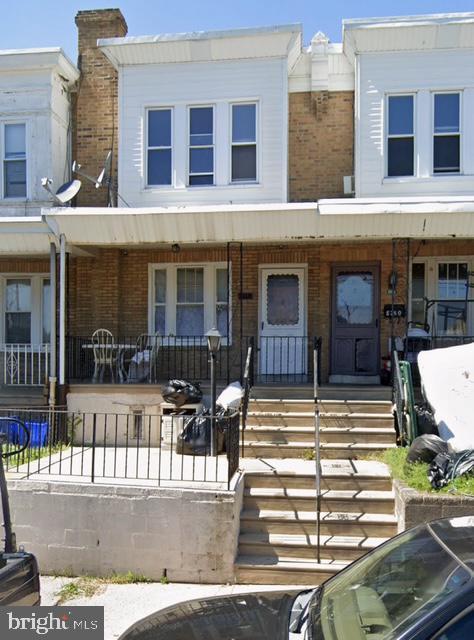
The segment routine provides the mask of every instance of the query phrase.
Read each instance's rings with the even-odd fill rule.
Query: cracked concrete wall
[[[244,481],[238,478],[234,492],[172,488],[154,488],[66,483],[23,480],[8,481],[14,528],[18,543],[37,556],[41,572],[45,574],[56,573],[102,575],[132,571],[158,581],[165,573],[171,582],[221,583],[234,582],[234,562],[237,550]]]

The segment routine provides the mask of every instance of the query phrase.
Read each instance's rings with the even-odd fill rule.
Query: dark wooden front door
[[[333,267],[332,274],[332,333],[331,356],[331,374],[335,376],[373,376],[379,374],[379,269],[377,265],[342,265]]]

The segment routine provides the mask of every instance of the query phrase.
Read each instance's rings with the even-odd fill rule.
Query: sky
[[[74,63],[77,57],[76,32],[74,17],[78,10],[117,7],[121,9],[129,27],[128,35],[149,35],[165,33],[259,26],[299,22],[303,24],[305,45],[309,43],[313,34],[321,30],[334,42],[341,42],[341,21],[345,18],[474,11],[474,0],[259,0],[109,0],[105,2],[97,0],[0,0],[1,11],[0,30],[0,49],[61,46]]]

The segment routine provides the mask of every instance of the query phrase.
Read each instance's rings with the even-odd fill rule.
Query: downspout
[[[57,329],[56,306],[57,287],[56,270],[56,246],[54,242],[50,242],[50,289],[51,293],[50,298],[51,327],[50,338],[50,365],[49,388],[49,407],[54,408],[56,404],[56,390],[57,380],[56,361],[57,355],[56,351],[57,341]]]
[[[60,392],[62,392],[65,384],[65,337],[66,315],[66,239],[64,234],[60,234],[60,282],[59,311],[59,378]]]

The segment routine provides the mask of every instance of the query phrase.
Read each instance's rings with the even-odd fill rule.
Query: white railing
[[[9,386],[43,386],[48,379],[49,372],[50,344],[33,345],[29,344],[0,344],[1,372],[2,377],[1,384]]]

